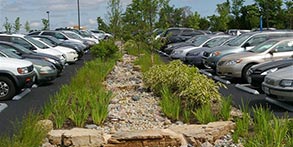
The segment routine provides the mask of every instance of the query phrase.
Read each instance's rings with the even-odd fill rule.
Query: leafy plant
[[[168,64],[155,65],[151,67],[148,71],[143,74],[143,78],[145,85],[155,92],[156,94],[160,94],[160,90],[163,85],[168,86],[171,90],[172,93],[174,93],[182,99],[186,103],[190,103],[194,104],[194,106],[198,105],[199,106],[208,103],[212,101],[219,101],[221,97],[218,91],[219,87],[214,81],[199,73],[198,69],[194,67],[190,67],[184,64],[180,61],[176,60],[171,62]]]
[[[162,98],[161,99],[160,104],[162,108],[162,110],[166,116],[174,120],[179,120],[179,116],[181,107],[181,102],[180,98],[172,94],[168,87],[164,86],[163,87],[161,91]]]
[[[210,122],[212,122],[216,120],[217,120],[217,118],[213,113],[211,109],[211,105],[209,104],[205,104],[203,105],[194,112],[193,113],[195,118],[202,124],[206,124]]]
[[[98,44],[95,45],[90,48],[90,50],[93,56],[98,58],[107,59],[113,57],[118,50],[119,50],[117,46],[115,45],[114,40],[108,39],[110,40],[103,41]]]

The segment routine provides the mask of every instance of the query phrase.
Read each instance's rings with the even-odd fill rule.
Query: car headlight
[[[235,60],[230,60],[225,63],[227,65],[234,65],[242,62],[242,59],[233,59]]]
[[[218,56],[222,53],[219,51],[215,51],[217,52],[213,52],[212,55],[213,56]]]
[[[262,75],[266,75],[270,73],[272,73],[278,70],[278,68],[272,68],[274,69],[270,69],[265,71],[260,74]]]
[[[281,80],[279,85],[283,87],[293,87],[293,80],[283,79],[285,80]]]
[[[47,58],[44,58],[45,60],[54,64],[57,64],[57,61],[53,59],[49,58],[45,57]]]
[[[21,74],[27,74],[29,72],[28,67],[20,67],[22,68],[17,68],[18,73]]]

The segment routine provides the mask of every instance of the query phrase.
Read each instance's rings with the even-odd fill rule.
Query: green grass
[[[206,124],[210,122],[216,121],[218,119],[217,116],[214,115],[212,111],[211,105],[209,104],[205,104],[203,105],[194,112],[193,113],[195,118],[202,124]]]
[[[224,98],[226,97],[224,97],[221,102],[220,116],[223,120],[227,121],[225,120],[229,120],[230,116],[230,114],[232,106],[232,98],[230,97]]]
[[[36,123],[40,120],[40,116],[39,115],[32,112],[29,113],[29,114],[25,116],[23,121],[21,122],[15,122],[14,124],[15,126],[14,131],[17,133],[12,136],[13,137],[6,136],[2,136],[0,139],[0,146],[3,147],[39,147],[43,140],[46,136],[48,132],[42,128]]]
[[[179,118],[181,107],[181,102],[180,98],[172,94],[168,87],[164,86],[161,91],[161,99],[160,104],[165,115],[173,120],[179,120]]]

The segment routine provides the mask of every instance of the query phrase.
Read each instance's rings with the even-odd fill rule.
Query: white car
[[[98,44],[99,42],[99,40],[92,38],[85,38],[74,32],[72,31],[66,30],[61,32],[63,32],[63,33],[69,37],[69,38],[78,40],[82,41],[86,41],[84,43],[89,45],[91,46],[95,44]]]
[[[78,60],[78,56],[77,52],[73,49],[61,46],[57,46],[53,44],[52,44],[48,41],[44,39],[40,38],[33,38],[43,43],[47,46],[58,51],[63,52],[61,53],[65,54],[66,62],[69,63],[74,63]]]
[[[51,48],[47,46],[41,42],[32,38],[33,37],[23,35],[21,34],[0,34],[0,40],[3,41],[11,42],[17,44],[18,44],[26,48],[34,51],[39,53],[43,53],[55,56],[59,58],[61,60],[62,64],[65,64],[66,60],[65,54],[57,50]]]

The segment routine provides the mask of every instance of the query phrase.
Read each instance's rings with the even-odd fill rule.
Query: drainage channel
[[[0,103],[0,113],[6,108],[9,106],[5,103]]]

